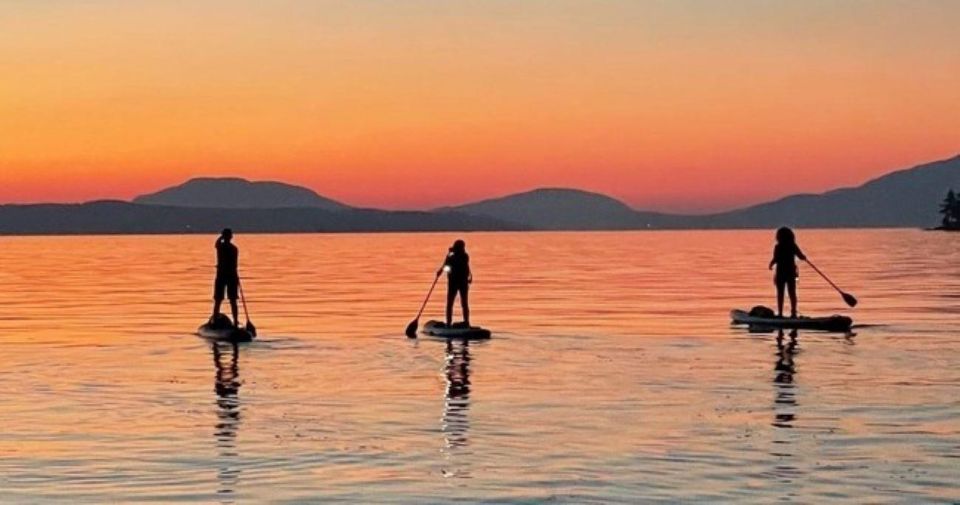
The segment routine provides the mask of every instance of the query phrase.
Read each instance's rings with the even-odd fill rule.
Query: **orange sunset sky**
[[[861,182],[886,171],[960,154],[960,1],[905,0],[901,1],[542,0],[264,1],[8,0],[0,3],[0,202],[81,201],[100,198],[126,198],[195,176],[230,175],[298,183],[350,204],[391,208],[431,207],[544,186],[569,186],[605,192],[640,208],[693,212],[723,209],[801,191],[817,191]]]

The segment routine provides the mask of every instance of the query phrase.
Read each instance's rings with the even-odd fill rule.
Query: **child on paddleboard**
[[[466,251],[464,240],[456,240],[450,249],[443,266],[437,273],[438,277],[442,272],[447,272],[448,282],[448,288],[446,304],[446,323],[448,327],[452,325],[453,307],[456,298],[459,293],[461,304],[464,324],[469,327],[469,308],[468,297],[469,287],[473,280],[469,264],[469,256]]]
[[[769,266],[771,270],[776,266],[774,281],[777,291],[777,297],[778,317],[783,317],[784,291],[788,292],[790,298],[792,319],[797,317],[797,302],[796,283],[799,271],[795,259],[806,261],[806,257],[796,243],[796,239],[793,230],[787,227],[781,227],[776,234],[776,243]]]

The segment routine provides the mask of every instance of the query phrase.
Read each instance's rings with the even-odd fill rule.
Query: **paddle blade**
[[[848,293],[844,292],[842,292],[842,297],[847,305],[851,307],[851,308],[856,307],[857,303],[858,305],[858,300],[852,295]]]
[[[417,338],[417,333],[419,321],[416,319],[409,323],[406,329],[405,333],[407,337],[413,339]]]
[[[250,333],[252,337],[253,336],[257,336],[257,332],[256,328],[253,324],[253,323],[248,320],[245,327],[246,331]]]

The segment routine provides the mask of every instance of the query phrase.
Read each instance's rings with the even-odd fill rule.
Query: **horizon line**
[[[97,198],[87,200],[65,201],[1,202],[0,206],[80,205],[111,202],[115,202],[136,205],[165,206],[153,204],[144,204],[133,202],[136,198],[161,191],[175,188],[196,180],[207,180],[220,181],[233,180],[251,183],[277,183],[311,191],[318,196],[348,207],[344,210],[372,210],[392,212],[437,212],[477,203],[519,196],[546,190],[572,191],[598,195],[618,202],[637,212],[654,213],[668,215],[697,217],[722,214],[778,202],[788,198],[799,196],[817,196],[840,190],[858,188],[877,180],[901,172],[909,171],[928,165],[947,162],[960,159],[960,150],[958,153],[948,157],[916,163],[907,167],[890,169],[868,177],[854,185],[842,185],[828,188],[818,192],[807,192],[785,193],[770,198],[744,202],[740,204],[708,211],[689,211],[661,210],[654,207],[639,207],[600,190],[569,186],[551,185],[532,186],[456,203],[434,207],[421,207],[359,206],[329,196],[311,186],[274,179],[253,179],[240,176],[226,175],[195,175],[178,182],[139,194],[129,198],[111,197]],[[290,208],[311,208],[311,206],[295,206]]]

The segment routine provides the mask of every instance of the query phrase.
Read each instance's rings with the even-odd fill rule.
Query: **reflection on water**
[[[321,503],[542,503],[772,503],[785,498],[796,503],[950,503],[956,501],[960,367],[960,236],[907,230],[803,230],[804,252],[861,301],[853,311],[816,275],[805,275],[800,304],[809,315],[849,313],[861,324],[856,345],[835,335],[804,331],[797,337],[750,333],[729,326],[728,310],[773,303],[768,270],[771,232],[477,233],[468,235],[476,281],[470,293],[474,320],[496,333],[490,342],[407,341],[401,332],[421,303],[435,269],[435,251],[444,250],[458,234],[238,235],[246,294],[262,337],[250,347],[216,347],[192,334],[207,315],[213,260],[207,236],[77,237],[0,237],[0,503]],[[432,299],[423,318],[442,318],[443,298]]]
[[[219,343],[213,342],[211,346],[215,370],[215,388],[217,411],[217,422],[215,428],[215,438],[219,456],[219,466],[217,474],[219,486],[217,491],[222,503],[233,503],[235,493],[241,472],[234,464],[238,456],[237,447],[237,437],[241,422],[241,405],[239,394],[241,383],[239,376],[239,349],[236,343]],[[221,347],[228,349],[226,358]]]
[[[445,357],[445,383],[444,408],[441,423],[441,430],[444,435],[443,452],[447,466],[443,470],[444,476],[468,478],[470,472],[460,465],[458,458],[470,457],[466,449],[469,444],[469,436],[470,422],[469,417],[471,380],[470,375],[471,358],[469,341],[465,340],[460,341],[448,340],[446,344]]]
[[[775,374],[773,381],[776,393],[774,410],[775,416],[773,426],[780,428],[792,428],[796,417],[797,404],[796,397],[796,387],[794,383],[794,376],[796,372],[794,357],[798,350],[798,333],[796,329],[789,331],[789,336],[786,340],[782,329],[778,331],[776,340],[777,352],[777,360],[774,368]]]
[[[773,410],[775,415],[772,424],[778,431],[773,434],[774,449],[770,453],[775,459],[774,473],[777,478],[786,483],[790,483],[802,475],[802,471],[796,466],[795,455],[796,433],[784,432],[778,430],[792,430],[797,419],[796,414],[798,409],[797,394],[797,386],[793,380],[797,370],[794,358],[798,351],[798,332],[795,328],[785,337],[784,330],[779,329],[776,336],[776,358],[773,382],[775,393]]]

